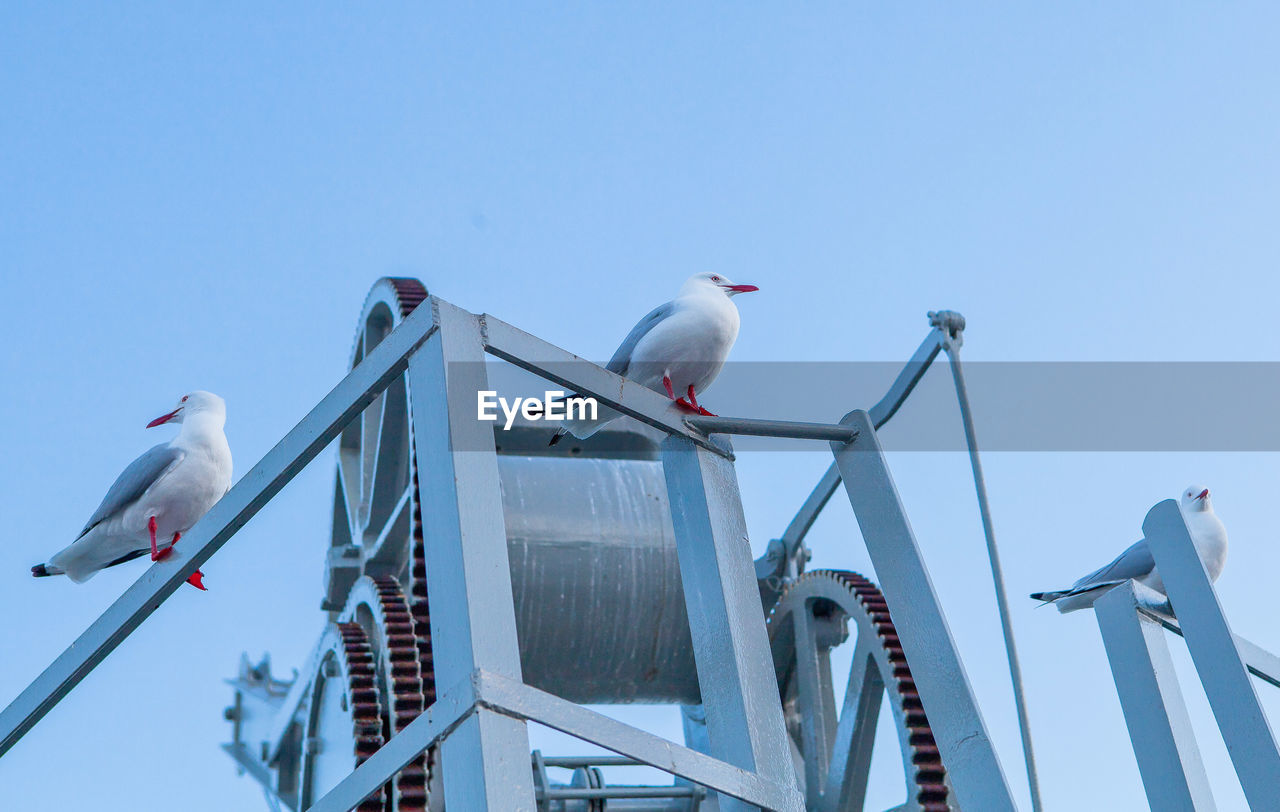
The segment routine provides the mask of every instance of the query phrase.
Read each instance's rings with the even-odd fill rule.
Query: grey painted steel
[[[277,493],[339,434],[405,367],[408,358],[432,332],[430,312],[415,313],[336,386],[184,536],[184,545],[168,558],[154,564],[0,714],[0,755],[4,754],[62,698],[212,556]]]
[[[803,798],[790,780],[778,782],[620,722],[532,687],[492,674],[479,674],[477,680],[479,699],[486,707],[534,721],[653,767],[687,779],[722,794],[767,809],[782,812],[804,812]]]
[[[1235,645],[1249,672],[1255,676],[1276,687],[1280,687],[1280,658],[1247,639],[1238,635],[1233,635]],[[1138,610],[1147,617],[1180,636],[1184,634],[1177,620],[1143,607],[1140,601]]]
[[[848,445],[832,443],[832,448],[869,553],[891,613],[943,759],[962,808],[990,812],[1016,809],[1008,784],[996,754],[922,556],[906,516],[869,415],[859,409],[841,421],[859,430],[858,438]]]
[[[434,703],[318,801],[308,808],[307,812],[347,812],[385,784],[397,772],[406,766],[428,748],[452,732],[461,724],[472,717],[477,710],[477,675],[469,674],[465,679],[439,695]]]
[[[518,679],[522,678],[500,483],[492,426],[476,419],[477,392],[488,388],[483,342],[478,318],[438,299],[429,299],[438,326],[434,335],[410,358],[409,375],[426,555],[427,582],[431,601],[431,628],[436,680],[445,685],[456,683],[478,668]],[[524,722],[481,710],[464,721],[441,746],[446,806],[457,812],[469,810],[502,810],[506,812],[533,812],[536,806],[531,771],[511,767],[527,764],[530,748]]]
[[[1094,608],[1149,803],[1153,810],[1187,810],[1206,812],[1216,808],[1162,627],[1139,612],[1132,581],[1114,588],[1097,600]]]
[[[662,464],[640,460],[528,458],[499,455],[498,459],[524,682],[570,700],[588,704],[638,702],[695,704],[701,701]]]
[[[594,397],[602,404],[669,434],[681,436],[706,449],[722,455],[727,454],[726,450],[684,424],[685,413],[666,397],[486,314],[480,317],[488,352],[581,395]],[[474,413],[474,399],[470,406]]]
[[[835,424],[710,416],[692,416],[684,417],[684,424],[704,434],[725,434],[836,441],[847,442],[853,439],[854,432],[847,427]]]
[[[887,423],[898,410],[921,379],[940,351],[946,335],[936,327],[929,333],[899,374],[884,397],[869,410],[872,423],[877,430]],[[840,473],[837,465],[832,463],[790,523],[781,538],[784,548],[783,554],[789,559],[794,558],[806,535],[819,514],[841,483]]]
[[[1163,500],[1149,511],[1142,526],[1173,608],[1179,618],[1187,644],[1251,809],[1280,809],[1275,783],[1280,775],[1280,751],[1236,645],[1231,630],[1175,500]]]
[[[782,675],[788,671],[787,660],[794,652],[796,658],[794,678],[784,684],[784,711],[790,716],[798,710],[802,721],[800,746],[804,756],[806,807],[817,812],[841,812],[863,808],[880,710],[889,684],[889,707],[898,737],[908,800],[901,808],[906,812],[919,812],[917,794],[921,788],[916,782],[911,733],[893,675],[894,668],[871,616],[845,584],[829,578],[808,578],[791,587],[773,611],[769,624],[783,624],[772,639],[775,668]],[[837,715],[829,650],[848,641],[848,623],[854,627],[854,650],[842,706]],[[840,611],[815,617],[814,608],[820,601]],[[792,634],[784,633],[790,621]]]
[[[791,763],[781,755],[788,749],[777,684],[756,585],[750,547],[734,469],[730,461],[675,435],[663,443],[663,459],[689,620],[712,754],[727,762],[758,773],[765,780],[784,786],[796,785]],[[741,807],[723,800],[722,812]]]
[[[1034,812],[1042,812],[1042,804],[1022,677],[1005,585],[987,494],[974,423],[960,357],[961,336],[958,330],[947,330],[948,337],[942,344],[949,357],[970,459],[1002,629],[1018,720],[1031,803]],[[930,315],[938,325],[946,326],[950,311]],[[955,319],[963,330],[963,318],[954,313]]]
[[[878,659],[883,656],[883,648],[873,642],[875,632],[872,628],[870,638],[864,638],[860,629],[852,662],[842,709],[831,747],[831,764],[818,808],[819,812],[839,812],[862,809],[864,804],[879,713],[885,694],[885,682]],[[901,739],[908,737],[905,726],[899,719],[898,729]],[[895,715],[901,714],[901,704],[895,701],[892,706]],[[910,775],[910,767],[904,767],[904,774]],[[910,808],[910,800],[902,807]]]

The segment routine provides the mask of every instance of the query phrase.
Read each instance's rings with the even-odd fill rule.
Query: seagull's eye
[[[180,401],[180,402],[185,403],[188,399],[189,396],[183,396]]]
[[[718,283],[722,281],[723,281],[722,278],[716,275],[712,275],[714,276],[711,276],[711,281]]]

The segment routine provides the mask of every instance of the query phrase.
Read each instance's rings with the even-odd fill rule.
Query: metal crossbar
[[[1232,632],[1176,502],[1167,499],[1150,509],[1142,527],[1178,622],[1162,616],[1148,608],[1157,602],[1150,591],[1130,581],[1111,590],[1096,601],[1097,616],[1147,796],[1153,808],[1215,809],[1196,742],[1161,627],[1169,628],[1183,636],[1251,809],[1276,809],[1274,778],[1280,774],[1280,751],[1249,675],[1254,674],[1277,685],[1279,659]]]
[[[625,756],[631,763],[647,765],[765,809],[804,812],[803,800],[798,790],[781,787],[754,774],[514,680],[477,670],[463,683],[441,695],[433,705],[310,808],[309,812],[346,812],[384,784],[392,776],[428,748],[445,738],[458,724],[481,707],[515,719],[533,721]]]
[[[516,812],[534,808],[531,775],[511,773],[508,765],[529,755],[525,721],[536,721],[720,792],[724,812],[751,807],[801,812],[804,800],[796,788],[759,601],[754,596],[752,567],[729,445],[709,435],[738,433],[828,440],[837,459],[824,483],[831,491],[810,497],[804,510],[818,511],[843,478],[893,609],[907,654],[942,664],[917,672],[918,686],[965,808],[1015,809],[879,446],[874,429],[893,415],[945,343],[946,331],[935,329],[871,415],[857,411],[839,425],[685,416],[670,400],[493,318],[470,314],[432,296],[385,338],[188,532],[186,550],[152,566],[0,714],[0,755],[7,751],[396,379],[408,371],[424,510],[433,544],[428,545],[428,585],[433,599],[462,613],[434,631],[438,678],[453,688],[311,808],[321,810],[350,809],[434,743],[440,744],[446,773],[446,803]],[[486,385],[485,354],[502,358],[665,432],[664,460],[698,670],[711,731],[709,754],[698,753],[523,684],[511,601],[491,601],[492,594],[510,594],[509,569],[492,430],[474,418],[475,392]],[[813,519],[798,517],[797,543]],[[861,478],[858,490],[847,487],[853,474]]]
[[[345,426],[361,413],[407,366],[409,358],[435,329],[429,308],[419,308],[382,342],[273,448],[186,534],[183,546],[167,559],[155,563],[44,671],[0,713],[0,756],[6,752],[147,618],[337,436]]]

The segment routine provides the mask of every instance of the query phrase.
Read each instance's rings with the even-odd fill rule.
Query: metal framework
[[[1280,771],[1280,751],[1250,678],[1250,673],[1280,687],[1280,659],[1232,633],[1176,502],[1167,499],[1149,510],[1142,528],[1165,586],[1169,601],[1144,586],[1131,581],[1114,588],[1097,600],[1095,609],[1146,793],[1153,809],[1211,810],[1216,809],[1163,631],[1166,627],[1184,637],[1251,810],[1280,810],[1275,788]],[[1178,622],[1165,613],[1176,611]]]
[[[433,296],[369,351],[347,376],[190,530],[184,552],[155,564],[0,714],[0,756],[14,744],[394,381],[407,371],[424,519],[432,541],[426,552],[438,692],[436,700],[309,809],[334,812],[353,808],[437,743],[446,775],[445,804],[452,810],[534,811],[537,795],[525,722],[535,721],[722,794],[720,809],[804,810],[793,771],[769,646],[729,444],[721,435],[738,433],[827,440],[835,461],[782,538],[771,546],[786,576],[794,576],[805,531],[843,480],[908,659],[928,665],[915,672],[915,682],[961,807],[971,810],[1012,810],[1016,808],[875,432],[892,415],[941,349],[955,350],[958,327],[938,324],[884,399],[869,412],[853,411],[838,425],[681,416],[664,397],[493,318],[469,313]],[[475,392],[487,388],[486,354],[503,359],[666,433],[662,455],[707,729],[708,753],[676,745],[523,683],[492,428],[475,419]],[[995,552],[983,494],[980,490],[989,542]],[[448,623],[439,622],[434,607],[447,608]]]

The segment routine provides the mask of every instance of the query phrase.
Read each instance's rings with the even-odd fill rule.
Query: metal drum
[[[700,697],[663,474],[658,461],[501,456],[499,462],[523,674],[529,683],[578,703],[639,702],[697,704]]]

